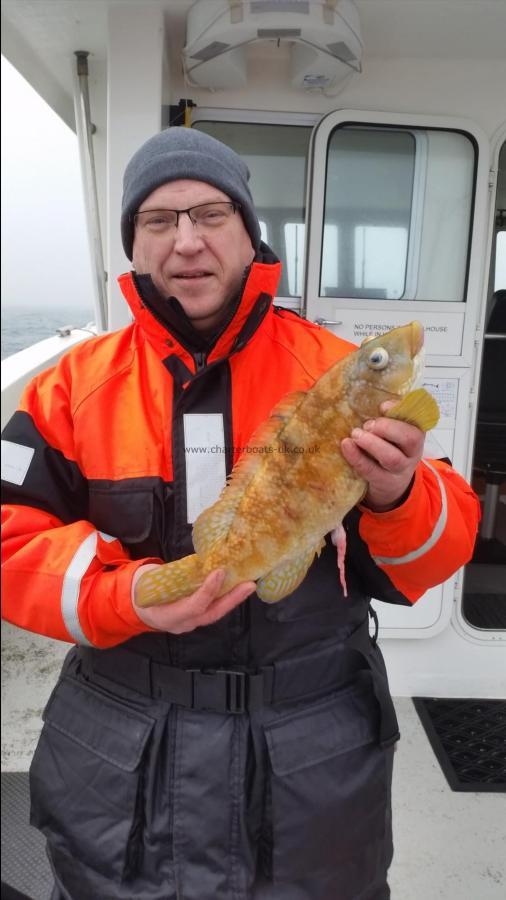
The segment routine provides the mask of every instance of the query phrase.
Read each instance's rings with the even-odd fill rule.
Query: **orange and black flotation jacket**
[[[326,331],[272,305],[279,265],[267,256],[253,263],[242,293],[221,333],[206,346],[174,303],[160,299],[148,277],[124,276],[120,282],[136,320],[130,327],[79,345],[30,385],[5,432],[4,601],[6,618],[22,627],[75,642],[44,712],[45,723],[31,767],[31,822],[44,832],[61,896],[126,898],[243,900],[278,895],[316,900],[387,897],[386,874],[392,854],[389,802],[392,750],[398,729],[380,649],[368,635],[368,598],[408,604],[463,564],[471,554],[477,519],[477,501],[468,485],[445,463],[431,459],[419,465],[409,496],[397,509],[381,514],[355,508],[346,518],[348,597],[343,597],[330,540],[297,591],[272,606],[253,596],[220,621],[181,635],[146,631],[133,610],[130,596],[133,574],[142,562],[173,559],[191,551],[191,518],[209,501],[255,428],[286,392],[306,388],[351,347]]]
[[[430,587],[448,578],[471,555],[478,515],[476,498],[466,483],[444,462],[431,459],[420,464],[409,496],[401,506],[383,514],[355,508],[344,522],[349,536],[346,564],[349,597],[342,599],[333,547],[329,543],[296,593],[270,608],[253,597],[224,620],[207,629],[205,642],[199,632],[179,637],[147,632],[131,605],[131,581],[138,566],[149,561],[167,561],[192,552],[191,521],[218,489],[214,481],[227,475],[256,427],[286,392],[309,388],[320,374],[351,349],[351,345],[291,312],[272,306],[280,264],[267,253],[252,264],[231,318],[216,339],[206,344],[175,304],[161,299],[148,276],[124,275],[119,280],[135,321],[120,331],[91,339],[71,350],[53,368],[37,376],[25,391],[19,409],[5,428],[6,477],[4,481],[3,534],[4,616],[25,629],[81,644],[104,648],[127,642],[145,652],[170,656],[180,664],[217,665],[264,660],[325,639],[333,628],[359,623],[371,595],[388,602],[410,604]]]

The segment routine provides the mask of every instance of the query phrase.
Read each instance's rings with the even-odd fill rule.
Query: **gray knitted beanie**
[[[216,139],[196,129],[177,126],[165,129],[144,143],[128,163],[124,176],[121,227],[123,247],[128,258],[132,260],[133,234],[134,228],[133,217],[143,200],[160,185],[179,179],[191,179],[205,182],[214,186],[240,204],[243,221],[251,239],[254,249],[258,250],[260,243],[260,227],[248,184],[250,174],[247,165],[232,149]]]

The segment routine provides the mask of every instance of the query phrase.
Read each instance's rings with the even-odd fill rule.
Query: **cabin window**
[[[323,249],[322,272],[321,278],[323,289],[326,294],[332,290],[332,286],[337,285],[339,276],[339,251],[338,228],[335,224],[326,223],[324,226],[323,241]]]
[[[247,122],[211,121],[198,120],[193,126],[222,141],[239,153],[248,165],[251,174],[250,187],[261,225],[262,237],[282,262],[282,276],[278,291],[279,297],[298,297],[302,296],[305,217],[305,192],[307,159],[311,128],[304,125],[277,125]]]
[[[405,290],[408,237],[408,227],[361,225],[354,228],[354,284],[359,291],[367,293],[382,291],[386,297],[401,298]]]
[[[303,283],[303,272],[305,229],[305,224],[300,222],[290,222],[285,224],[284,229],[284,241],[286,252],[287,268],[288,290],[290,296],[301,296]]]
[[[335,129],[329,139],[326,170],[323,244],[320,277],[320,296],[396,300],[464,301],[472,204],[475,158],[473,145],[465,135],[453,132],[343,125]],[[329,280],[330,266],[335,276]]]
[[[506,231],[499,231],[496,236],[495,259],[494,282],[494,291],[506,288]]]

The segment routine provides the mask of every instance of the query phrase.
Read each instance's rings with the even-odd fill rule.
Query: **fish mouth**
[[[392,399],[396,398],[399,399],[403,397],[408,393],[417,388],[422,387],[423,383],[424,364],[425,358],[424,333],[423,325],[419,321],[415,320],[405,326],[409,328],[408,345],[408,350],[411,360],[411,371],[395,392],[392,392]]]
[[[422,386],[423,380],[425,349],[422,347],[419,351],[413,358],[413,371],[411,380],[408,389],[409,392]]]
[[[423,386],[424,359],[425,353],[423,346],[412,358],[412,371],[406,380],[399,387],[394,396],[400,399],[412,391]]]

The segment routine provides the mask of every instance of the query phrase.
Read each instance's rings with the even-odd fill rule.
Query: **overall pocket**
[[[150,535],[152,529],[154,506],[154,496],[153,491],[140,489],[134,490],[121,487],[114,489],[99,488],[90,484],[89,495],[89,518],[97,528],[119,539],[127,545],[134,545],[144,542]]]
[[[56,686],[44,712],[44,725],[30,769],[31,823],[42,831],[57,854],[76,859],[112,880],[120,881],[134,875],[138,868],[142,851],[143,805],[142,760],[155,720],[65,676]]]
[[[128,548],[133,559],[137,559],[146,556],[156,556],[165,559],[171,559],[171,547],[170,540],[174,515],[173,487],[155,478],[149,478],[150,486],[132,488],[120,482],[107,487],[103,486],[97,481],[92,481],[89,486],[89,520],[100,530],[117,538]]]
[[[388,780],[384,752],[378,744],[378,708],[368,680],[308,708],[283,717],[267,727],[265,731],[271,767],[272,823],[272,873],[274,882],[285,882],[332,872],[341,864],[363,853],[365,845],[377,856],[385,839],[388,799]]]

